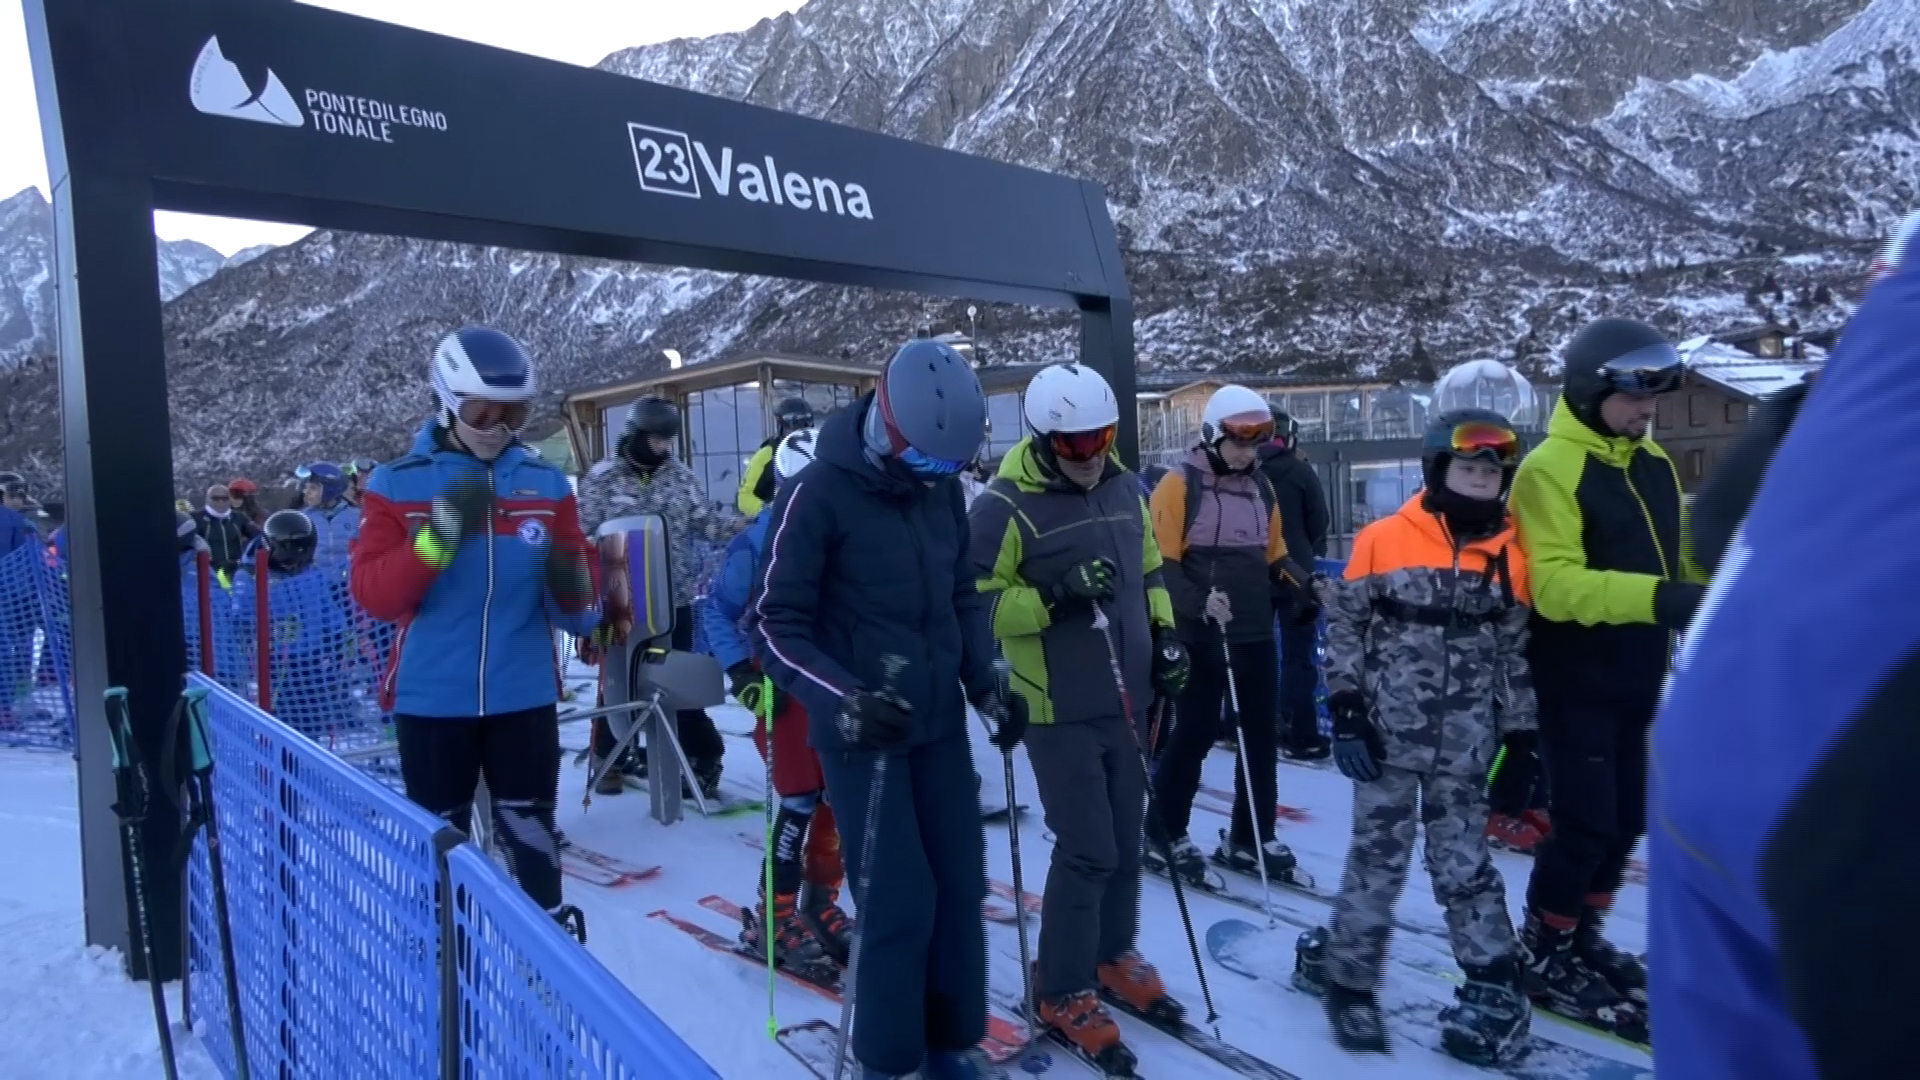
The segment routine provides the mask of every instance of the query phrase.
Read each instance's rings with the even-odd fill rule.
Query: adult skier
[[[784,399],[775,408],[775,433],[764,441],[747,462],[736,497],[736,506],[749,519],[756,518],[775,493],[776,483],[773,462],[778,446],[785,437],[794,432],[815,427],[813,408],[801,397]]]
[[[821,799],[826,785],[817,754],[807,742],[808,716],[797,698],[776,688],[761,674],[744,623],[768,536],[768,516],[762,515],[729,543],[720,571],[699,613],[711,653],[724,666],[734,697],[756,714],[755,743],[768,763],[778,808],[772,827],[773,931],[776,960],[796,969],[815,968],[825,957],[844,967],[851,943],[852,923],[836,902],[844,873],[839,837],[831,807]],[[788,434],[778,445],[771,468],[777,485],[786,485],[816,458],[817,430],[806,428]],[[761,956],[767,922],[763,894],[761,910],[747,916],[745,943]],[[766,734],[770,715],[773,738]]]
[[[346,500],[348,482],[345,474],[338,466],[328,462],[315,462],[299,470],[303,511],[314,523],[319,541],[314,560],[316,566],[345,576],[349,560],[349,548],[361,525],[362,509]]]
[[[1898,230],[1869,286],[1729,547],[1708,597],[1689,630],[1652,735],[1654,762],[1648,903],[1652,1002],[1660,1017],[1658,1052],[1663,1073],[1716,1080],[1865,1080],[1911,1074],[1919,944],[1910,915],[1920,908],[1920,853],[1908,839],[1920,694],[1920,622],[1894,598],[1910,594],[1920,552],[1896,538],[1912,534],[1920,468],[1910,424],[1920,399],[1909,362],[1920,358],[1920,246],[1901,251]],[[1812,519],[1839,536],[1890,539],[1831,558],[1807,559],[1804,524]],[[1874,482],[1859,484],[1861,462],[1872,463]],[[1845,445],[1843,457],[1819,451]]]
[[[1525,653],[1528,621],[1526,563],[1505,503],[1520,455],[1520,441],[1505,417],[1483,409],[1460,409],[1435,418],[1421,449],[1425,490],[1359,533],[1328,615],[1327,672],[1338,768],[1354,782],[1353,835],[1329,927],[1303,934],[1296,959],[1301,980],[1321,990],[1336,1040],[1349,1052],[1389,1052],[1378,995],[1397,902],[1404,888],[1417,826],[1425,825],[1425,862],[1466,982],[1440,1016],[1443,1049],[1464,1060],[1484,1066],[1507,1060],[1524,1044],[1531,1019],[1503,881],[1492,861],[1484,828],[1488,812],[1484,783],[1497,748],[1505,748],[1505,769],[1538,769],[1535,705]]]
[[[199,535],[206,541],[214,570],[231,572],[236,568],[249,541],[259,534],[259,528],[244,514],[234,512],[232,491],[225,485],[215,484],[208,487],[203,508],[193,515]]]
[[[372,615],[402,627],[383,686],[383,706],[394,713],[407,797],[468,832],[476,784],[485,776],[498,837],[512,874],[536,904],[584,940],[584,921],[577,909],[563,903],[554,815],[560,755],[556,707],[560,686],[552,655],[552,628],[584,637],[599,621],[593,550],[581,532],[574,495],[565,475],[520,442],[535,393],[534,365],[519,342],[499,330],[469,325],[446,335],[431,355],[431,382],[439,407],[417,436],[410,453],[375,469],[363,494],[367,518],[352,552],[353,597]]]
[[[1100,1063],[1129,1072],[1136,1062],[1097,993],[1103,988],[1140,1009],[1179,1017],[1184,1009],[1169,996],[1155,968],[1136,951],[1145,775],[1141,750],[1146,705],[1155,693],[1171,697],[1183,689],[1189,660],[1175,633],[1172,605],[1162,578],[1161,561],[1137,478],[1110,453],[1119,421],[1118,403],[1103,376],[1082,364],[1058,364],[1038,371],[1024,393],[1024,415],[1030,434],[1007,451],[996,477],[971,508],[971,550],[980,590],[992,599],[993,629],[1032,720],[1025,742],[1054,845],[1044,901],[1034,988],[1039,1018]]]
[[[969,701],[993,728],[996,745],[1009,750],[1024,733],[1025,707],[996,677],[985,603],[976,588],[957,473],[974,457],[985,434],[986,399],[968,362],[946,343],[914,339],[893,355],[874,390],[824,424],[818,442],[818,460],[777,495],[758,614],[759,656],[778,687],[802,701],[840,825],[860,918],[850,990],[858,1011],[851,1044],[865,1080],[915,1075],[925,1080],[974,1080],[984,1067],[973,1050],[985,1027],[985,942],[980,907],[987,886],[980,809],[966,724]]]
[[[671,648],[689,652],[693,646],[693,618],[691,607],[697,585],[694,539],[725,545],[744,523],[736,515],[708,499],[699,478],[673,454],[681,431],[680,409],[664,397],[644,397],[633,402],[612,460],[595,466],[580,486],[581,523],[589,538],[608,520],[640,514],[658,514],[666,524],[675,610]],[[677,712],[677,735],[706,800],[719,800],[724,743],[712,720],[701,709]],[[617,744],[610,726],[603,720],[593,721],[594,770],[604,778],[600,793],[613,794],[622,789],[619,771],[603,769],[604,760]],[[635,752],[633,769],[641,767],[646,755]]]
[[[1645,1034],[1646,968],[1640,959],[1616,949],[1602,929],[1632,851],[1645,830],[1647,738],[1675,632],[1685,628],[1703,594],[1683,547],[1684,512],[1676,470],[1649,434],[1658,396],[1679,386],[1684,366],[1675,348],[1652,326],[1628,319],[1602,318],[1580,329],[1563,351],[1564,391],[1550,422],[1548,437],[1520,464],[1511,502],[1529,562],[1534,608],[1529,649],[1552,800],[1552,831],[1536,851],[1523,938],[1531,956],[1527,985],[1536,1003],[1574,1019],[1639,1039]]]
[[[1330,520],[1323,488],[1316,472],[1298,455],[1299,424],[1277,405],[1269,405],[1275,435],[1259,449],[1260,467],[1275,494],[1287,551],[1299,563],[1311,567],[1313,560],[1324,556]],[[1289,759],[1307,761],[1326,759],[1330,751],[1330,741],[1320,732],[1316,694],[1319,678],[1315,655],[1318,635],[1317,622],[1295,619],[1290,597],[1284,592],[1274,598],[1279,617],[1280,665],[1280,752]]]
[[[1223,831],[1214,861],[1239,872],[1279,878],[1290,875],[1297,864],[1292,851],[1275,838],[1278,669],[1275,635],[1275,595],[1287,596],[1294,620],[1315,621],[1320,609],[1309,585],[1312,576],[1289,558],[1275,492],[1258,468],[1258,448],[1272,439],[1274,426],[1267,402],[1249,388],[1230,384],[1214,392],[1204,409],[1200,443],[1156,485],[1150,501],[1154,529],[1182,641],[1192,655],[1192,671],[1152,780],[1161,818],[1148,826],[1167,829],[1174,870],[1198,884],[1205,884],[1205,859],[1187,835],[1192,803],[1233,681],[1246,768],[1236,772],[1231,828]],[[1168,872],[1157,835],[1145,854],[1146,865],[1157,872]],[[1243,774],[1251,777],[1251,798]]]

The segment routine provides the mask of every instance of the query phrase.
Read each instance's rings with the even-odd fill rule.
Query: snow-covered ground
[[[736,928],[697,902],[715,893],[745,904],[754,896],[759,853],[740,838],[763,829],[758,814],[706,820],[695,815],[669,828],[651,822],[644,793],[598,798],[585,810],[580,799],[585,773],[566,756],[560,826],[579,842],[625,859],[666,868],[652,880],[611,890],[568,879],[569,897],[586,911],[594,954],[727,1078],[803,1078],[809,1074],[766,1035],[767,981],[763,970],[714,952],[651,913],[663,909],[727,935]],[[63,755],[0,752],[0,863],[0,1002],[0,1076],[81,1078],[157,1076],[156,1041],[146,987],[126,981],[116,955],[90,955],[83,943],[74,783],[71,762]],[[1392,1057],[1359,1062],[1334,1048],[1315,1000],[1231,973],[1207,961],[1222,1037],[1308,1080],[1356,1076],[1427,1079],[1492,1075],[1426,1051],[1402,1035]],[[1326,889],[1337,885],[1349,824],[1350,785],[1335,772],[1284,765],[1280,777],[1280,801],[1305,812],[1303,821],[1282,821],[1282,837]],[[1142,891],[1142,948],[1198,1020],[1204,1018],[1201,995],[1171,889],[1150,879]],[[1141,1073],[1157,1080],[1228,1080],[1236,1074],[1131,1021],[1126,1035],[1141,1057]],[[1030,806],[1021,834],[1027,888],[1038,893],[1044,883],[1051,848],[1024,754],[1015,754],[1019,801]],[[751,716],[730,706],[716,712],[728,738],[727,771],[732,782],[757,787],[764,774],[747,739]],[[824,999],[781,980],[773,1002],[781,1025],[815,1017],[837,1021],[838,1008]],[[1439,927],[1443,922],[1417,858],[1398,914],[1411,924]],[[1613,933],[1626,948],[1644,949],[1644,889],[1630,884],[1621,895]],[[1647,1058],[1623,1047],[1536,1019],[1537,1032],[1618,1060],[1647,1065]],[[1290,943],[1299,923],[1324,920],[1325,903],[1276,890],[1282,938]],[[1443,939],[1404,932],[1395,938],[1395,954],[1427,964],[1451,965]],[[1196,933],[1226,917],[1262,923],[1259,914],[1204,896],[1190,896]],[[1015,979],[1013,927],[989,924],[990,955],[997,983]],[[1387,997],[1417,999],[1445,985],[1396,965]],[[999,754],[980,741],[975,746],[987,803],[1003,802]],[[989,873],[999,881],[1011,879],[1006,825],[988,825]],[[1205,848],[1225,823],[1204,794],[1194,816],[1192,835]],[[1530,859],[1501,854],[1513,911],[1519,912]],[[178,1037],[185,1077],[215,1076],[204,1050],[190,1037]],[[1206,786],[1230,790],[1234,760],[1220,751],[1207,763]],[[565,727],[562,741],[577,748],[587,741],[583,722]],[[1046,1073],[1079,1075],[1064,1062]]]

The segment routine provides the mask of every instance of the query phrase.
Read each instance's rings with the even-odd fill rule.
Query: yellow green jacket
[[[1518,467],[1510,503],[1527,557],[1534,607],[1529,655],[1540,697],[1563,694],[1633,699],[1657,695],[1667,667],[1670,635],[1654,623],[1654,592],[1661,579],[1701,580],[1685,547],[1686,513],[1677,473],[1665,452],[1652,440],[1604,436],[1574,415],[1562,398],[1551,419],[1547,438]]]
[[[743,473],[736,497],[736,506],[749,519],[756,517],[768,502],[772,501],[776,488],[776,475],[771,465],[776,446],[775,442],[769,441],[762,444],[750,458]]]
[[[1076,564],[1102,555],[1116,565],[1115,599],[1102,605],[1109,621],[1108,629],[1137,718],[1149,705],[1153,629],[1174,626],[1172,605],[1162,578],[1161,560],[1139,479],[1112,457],[1100,482],[1090,491],[1041,472],[1028,438],[1015,445],[1006,455],[995,478],[974,501],[970,510],[972,554],[980,591],[992,604],[992,627],[1005,659],[1012,664],[1014,689],[1027,700],[1033,723],[1073,722],[1124,716],[1105,640],[1085,608],[1056,620],[1043,599],[1042,587],[1058,582]]]

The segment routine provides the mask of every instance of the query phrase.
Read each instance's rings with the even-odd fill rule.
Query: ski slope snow
[[[756,814],[704,820],[694,813],[670,828],[652,822],[643,793],[596,797],[587,810],[580,803],[586,774],[567,757],[562,769],[561,827],[575,841],[632,862],[664,868],[649,880],[608,889],[567,878],[568,898],[586,910],[592,953],[728,1078],[805,1078],[807,1072],[768,1036],[768,985],[764,970],[710,950],[652,913],[661,909],[729,936],[737,929],[698,902],[713,893],[750,905],[759,875],[758,852],[740,836],[765,827]],[[0,880],[0,999],[8,1003],[0,1029],[0,1075],[13,1079],[157,1076],[157,1045],[146,989],[125,979],[118,955],[89,950],[83,945],[76,800],[72,761],[63,755],[0,751],[0,854],[9,870]],[[1225,1040],[1307,1080],[1359,1077],[1429,1080],[1491,1076],[1425,1049],[1406,1033],[1396,1031],[1394,1056],[1362,1062],[1334,1047],[1317,1001],[1233,974],[1207,960],[1207,976]],[[1280,801],[1300,811],[1281,821],[1281,835],[1326,891],[1337,887],[1349,824],[1350,784],[1331,770],[1282,765]],[[1199,1024],[1207,1014],[1170,887],[1151,878],[1143,885],[1141,948]],[[1158,1080],[1231,1080],[1236,1074],[1166,1036],[1123,1018],[1143,1075]],[[1033,893],[1043,890],[1052,845],[1024,753],[1015,752],[1017,799],[1034,808],[1020,818],[1025,884]],[[727,773],[735,784],[758,786],[762,764],[747,739],[751,716],[730,705],[715,714],[727,738]],[[838,1017],[837,1005],[780,979],[770,1002],[779,1024]],[[1623,947],[1644,949],[1645,888],[1629,884],[1620,895],[1612,932]],[[1443,921],[1417,857],[1398,916],[1409,924],[1438,928]],[[1582,1032],[1536,1021],[1536,1032],[1615,1060],[1648,1065],[1645,1054]],[[989,926],[989,948],[996,992],[1018,994],[1013,928]],[[1273,893],[1285,936],[1326,917],[1326,903],[1290,892]],[[1452,969],[1444,939],[1423,934],[1401,933],[1394,940],[1395,956]],[[1243,908],[1197,894],[1189,898],[1197,935],[1221,919],[1265,920]],[[1005,805],[1000,755],[977,736],[975,750],[987,805]],[[989,874],[1001,883],[1011,880],[1007,826],[987,825]],[[1515,913],[1520,911],[1530,859],[1505,852],[1497,855]],[[206,1078],[217,1075],[196,1039],[176,1034],[184,1077]],[[1205,848],[1226,821],[1204,796],[1194,814],[1192,835]],[[1235,764],[1218,750],[1206,764],[1205,785],[1230,790]],[[1389,995],[1415,996],[1433,979],[1395,966]],[[1078,1077],[1083,1070],[1057,1056],[1045,1076]],[[587,725],[577,721],[563,728],[563,743],[584,745]]]

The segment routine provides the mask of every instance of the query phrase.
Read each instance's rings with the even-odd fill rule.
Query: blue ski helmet
[[[335,464],[328,462],[317,462],[312,464],[299,467],[295,472],[296,477],[303,483],[314,482],[321,485],[323,502],[331,503],[343,497],[347,489],[347,481],[345,473]]]
[[[915,473],[926,476],[958,474],[977,454],[986,434],[986,399],[977,376],[965,358],[945,342],[918,338],[907,343],[894,355],[881,375],[875,397],[891,453]]]

